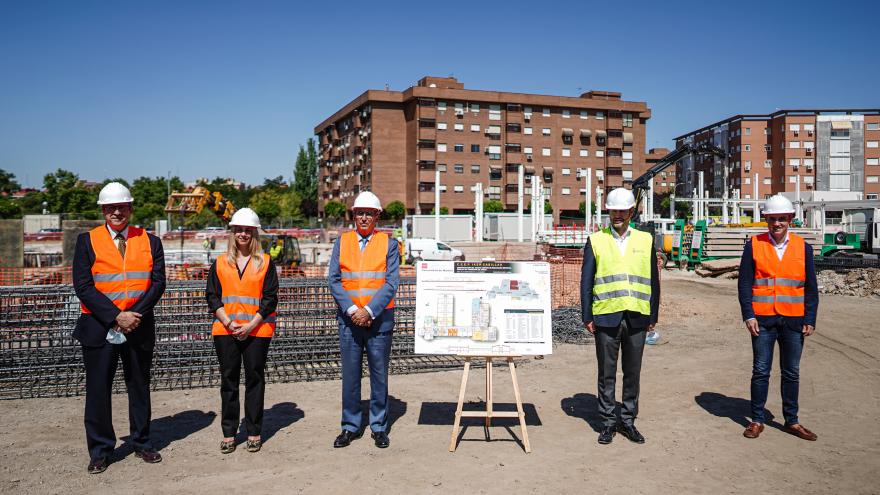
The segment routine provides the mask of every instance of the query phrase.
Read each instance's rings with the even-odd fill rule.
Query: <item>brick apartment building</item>
[[[676,144],[708,142],[728,151],[727,184],[730,192],[738,190],[742,199],[753,199],[755,174],[758,174],[758,194],[761,199],[777,193],[795,191],[799,179],[801,191],[854,191],[864,193],[864,199],[877,199],[880,192],[880,109],[835,109],[831,110],[782,110],[766,115],[737,115],[675,138]],[[700,159],[686,158],[677,163],[676,195],[690,197],[698,181],[697,172],[704,171],[704,187],[712,197],[722,197],[725,185],[723,158],[704,157]]]
[[[500,200],[507,212],[517,209],[518,168],[524,165],[525,181],[524,207],[529,207],[532,176],[540,176],[557,220],[561,217],[579,217],[578,208],[584,197],[586,181],[579,172],[589,167],[594,171],[593,187],[613,188],[627,184],[646,170],[645,125],[651,114],[645,102],[622,101],[620,92],[591,91],[576,97],[554,96],[465,89],[455,78],[426,77],[405,91],[367,90],[314,128],[320,144],[319,185],[319,209],[329,200],[341,201],[350,208],[359,190],[375,191],[385,204],[400,199],[410,214],[429,214],[434,206],[435,171],[440,170],[440,203],[452,213],[473,213],[475,183],[482,183],[486,200]]]

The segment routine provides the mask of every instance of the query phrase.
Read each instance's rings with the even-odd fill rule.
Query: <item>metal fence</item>
[[[36,286],[0,287],[0,399],[81,395],[84,391],[85,376],[80,347],[70,335],[81,310],[71,285],[44,285]],[[335,304],[329,292],[325,278],[300,278],[280,280],[277,328],[270,348],[266,376],[268,382],[308,381],[340,378],[340,361]],[[155,310],[157,327],[151,386],[154,391],[213,386],[219,385],[219,370],[210,331],[212,321],[204,297],[204,282],[188,281],[172,281]],[[401,278],[396,301],[396,329],[392,347],[391,373],[427,372],[460,367],[461,361],[455,357],[417,355],[413,353],[414,344],[415,278]],[[118,392],[125,390],[120,369],[113,389]]]

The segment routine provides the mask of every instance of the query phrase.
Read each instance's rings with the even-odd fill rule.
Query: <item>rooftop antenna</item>
[[[389,84],[387,83],[385,83],[385,91],[389,91]]]

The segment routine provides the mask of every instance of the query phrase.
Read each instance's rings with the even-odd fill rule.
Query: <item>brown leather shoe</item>
[[[108,461],[106,457],[102,457],[90,461],[88,468],[88,474],[98,474],[102,473],[107,469],[108,465]]]
[[[817,435],[806,428],[799,424],[787,424],[783,426],[783,431],[784,431],[805,440],[812,441],[817,441]]]
[[[140,450],[135,450],[135,455],[140,458],[147,463],[158,463],[162,461],[162,457],[156,450],[152,449],[144,449]]]
[[[758,438],[761,433],[763,432],[764,428],[764,424],[755,422],[751,422],[747,427],[743,433],[744,437],[752,439]]]

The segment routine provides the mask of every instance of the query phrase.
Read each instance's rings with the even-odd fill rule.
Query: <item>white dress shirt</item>
[[[625,256],[628,240],[630,236],[631,232],[630,228],[627,225],[627,228],[623,235],[618,234],[616,230],[612,227],[611,229],[612,235],[617,244],[619,250],[622,256]]]
[[[779,243],[776,242],[772,234],[769,235],[771,242],[775,249],[777,255],[780,261],[781,261],[784,255],[786,249],[789,243],[789,234],[787,231],[784,239]]]

